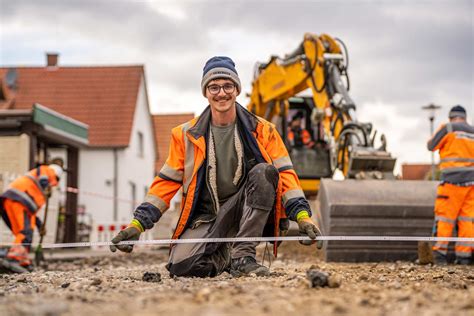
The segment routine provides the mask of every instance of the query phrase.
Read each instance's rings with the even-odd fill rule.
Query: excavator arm
[[[320,146],[316,149],[317,153],[303,153],[303,156],[315,156],[320,157],[326,148],[330,164],[329,168],[331,172],[327,172],[327,167],[313,170],[326,170],[312,176],[304,172],[303,161],[298,166],[298,157],[302,156],[301,151],[292,155],[297,172],[302,180],[309,179],[316,180],[322,177],[330,177],[336,168],[342,170],[346,178],[369,177],[385,178],[393,176],[395,160],[384,148],[374,149],[375,134],[371,138],[372,124],[358,122],[356,116],[356,106],[349,94],[349,78],[347,73],[348,61],[348,54],[342,41],[333,38],[327,34],[317,35],[307,33],[297,49],[283,58],[272,56],[268,63],[260,63],[256,65],[248,109],[254,113],[270,121],[277,122],[282,136],[286,140],[288,119],[292,110],[299,107],[293,105],[296,95],[309,90],[311,97],[303,97],[303,101],[307,106],[302,108],[306,113],[306,127],[310,129],[315,140]],[[311,184],[304,191],[317,191],[318,185]],[[308,165],[308,159],[304,159]]]

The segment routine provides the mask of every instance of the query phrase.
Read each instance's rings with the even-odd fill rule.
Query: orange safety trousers
[[[16,201],[8,199],[3,199],[4,218],[6,223],[9,227],[15,237],[14,243],[19,245],[24,244],[29,249],[32,242],[33,232],[36,226],[36,216],[29,211],[24,205]]]
[[[458,237],[470,238],[474,238],[474,228],[473,224],[474,216],[474,186],[459,186],[447,183],[438,185],[437,196],[435,204],[435,218],[434,235],[437,237],[451,237],[455,225],[457,225],[458,233]],[[456,242],[455,247],[456,257],[465,258],[470,258],[472,254],[474,242]],[[434,250],[446,255],[448,250],[448,242],[442,241],[437,241],[433,247]]]

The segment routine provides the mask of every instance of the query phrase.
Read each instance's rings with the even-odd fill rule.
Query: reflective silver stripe
[[[456,251],[455,253],[457,257],[463,257],[470,258],[471,256],[471,252],[460,252]]]
[[[440,160],[441,163],[446,162],[470,162],[474,163],[474,159],[470,158],[458,158],[452,157],[454,158],[445,158]]]
[[[448,242],[436,242],[434,246],[434,247],[439,248],[437,251],[447,251],[448,247]]]
[[[33,181],[33,182],[37,187],[40,192],[43,196],[45,199],[46,197],[44,193],[42,188],[37,179],[29,174],[24,175],[31,180]]]
[[[169,178],[177,182],[182,182],[183,176],[183,171],[174,169],[166,163],[165,163],[162,168],[161,167],[160,173]]]
[[[459,221],[474,222],[474,217],[464,216],[459,216],[458,219]]]
[[[450,219],[446,217],[442,216],[436,216],[435,219],[436,220],[444,222],[451,224],[453,224],[453,226],[456,222],[456,220]]]
[[[461,139],[474,140],[474,136],[473,134],[462,131],[456,131],[455,134],[457,139]]]
[[[8,191],[10,191],[14,193],[16,195],[22,200],[21,202],[26,204],[25,206],[33,212],[37,210],[38,210],[39,207],[33,199],[27,194],[26,193],[15,188],[9,188]]]
[[[455,245],[458,246],[473,247],[474,245],[474,243],[470,242],[456,242]]]
[[[443,174],[444,173],[448,173],[457,172],[462,171],[460,172],[467,171],[474,171],[474,167],[456,167],[452,168],[446,168],[441,170]]]
[[[285,167],[293,167],[291,159],[289,156],[286,156],[279,158],[273,161],[274,162],[274,166],[278,169]]]
[[[470,181],[472,182],[467,182],[456,184],[458,186],[465,187],[474,186],[474,181]]]
[[[305,197],[303,191],[300,189],[294,189],[288,191],[282,196],[283,204],[284,206],[288,201],[289,200],[293,198],[303,197]]]
[[[184,149],[185,154],[184,169],[184,177],[183,194],[187,194],[189,186],[191,182],[193,173],[194,163],[194,145],[188,138],[186,134],[191,126],[190,121],[183,126],[183,135],[185,148]]]
[[[166,211],[169,207],[164,200],[163,200],[159,197],[151,194],[147,194],[145,197],[144,202],[147,202],[153,205],[159,209],[162,214]]]

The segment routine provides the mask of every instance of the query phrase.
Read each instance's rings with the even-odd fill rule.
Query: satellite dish
[[[17,69],[15,68],[11,68],[7,71],[6,78],[6,85],[11,89],[16,90],[17,86]]]

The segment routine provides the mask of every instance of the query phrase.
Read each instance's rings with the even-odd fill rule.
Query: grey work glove
[[[301,219],[297,221],[299,227],[299,231],[300,235],[305,235],[309,236],[312,240],[317,238],[315,237],[322,236],[321,232],[314,222],[313,222],[311,218],[307,217]],[[310,245],[314,243],[314,241],[303,240],[299,243],[305,245]],[[317,240],[316,243],[317,248],[320,249],[323,247],[323,241],[321,240]]]
[[[117,244],[122,241],[132,241],[139,240],[139,239],[141,232],[139,229],[133,226],[130,226],[125,229],[119,232],[111,241],[113,244]],[[134,245],[110,245],[110,249],[113,253],[114,252],[118,249],[123,252],[129,253],[132,252],[133,248]]]

